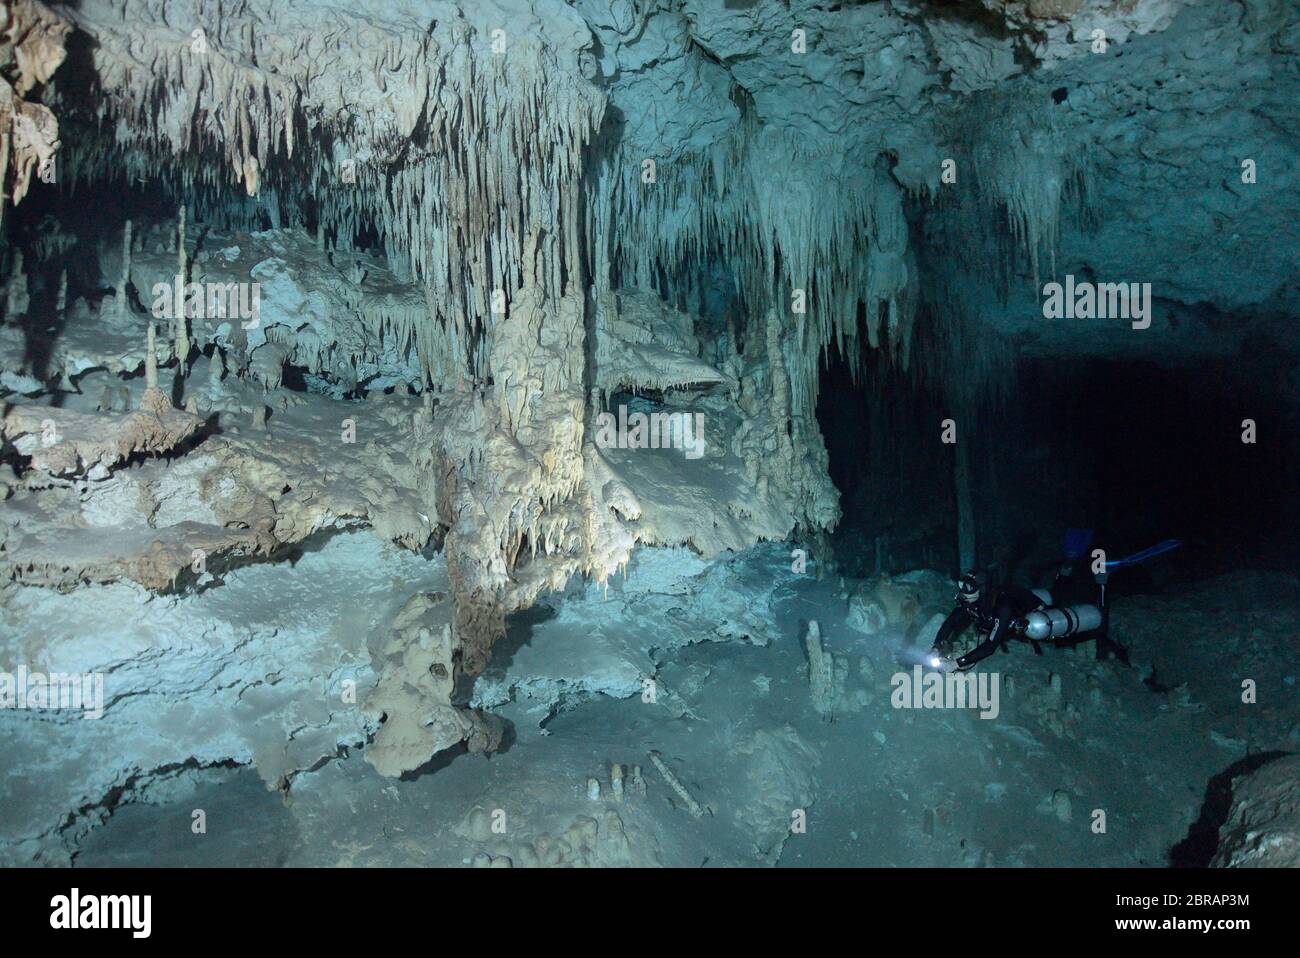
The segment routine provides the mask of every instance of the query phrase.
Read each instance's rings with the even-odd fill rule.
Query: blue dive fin
[[[1063,549],[1064,558],[1072,562],[1077,561],[1083,557],[1092,541],[1093,533],[1092,529],[1081,529],[1069,528],[1066,534]]]
[[[1169,539],[1151,547],[1123,558],[1106,562],[1107,571],[1128,566],[1139,564],[1149,559],[1173,550],[1181,546],[1181,541],[1174,539]]]

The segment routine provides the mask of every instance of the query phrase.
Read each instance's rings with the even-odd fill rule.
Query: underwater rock
[[[1300,868],[1300,756],[1286,756],[1275,760],[1252,772],[1234,779],[1232,786],[1232,802],[1227,818],[1219,830],[1219,846],[1210,865],[1218,867]]]

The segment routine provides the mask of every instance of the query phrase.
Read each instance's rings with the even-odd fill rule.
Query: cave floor
[[[1300,591],[1293,577],[1246,573],[1193,586],[1183,594],[1125,599],[1114,607],[1114,631],[1128,643],[1135,664],[1128,668],[1052,647],[1039,657],[1021,643],[984,664],[1002,680],[998,716],[983,720],[974,709],[897,709],[890,704],[901,636],[867,636],[846,625],[844,593],[835,581],[791,574],[780,549],[768,545],[731,560],[725,587],[754,608],[771,603],[771,640],[705,634],[699,616],[719,603],[714,580],[695,593],[607,593],[595,587],[573,589],[515,621],[502,653],[482,681],[516,730],[508,748],[489,757],[459,753],[397,780],[382,778],[352,749],[296,777],[287,796],[270,789],[250,767],[209,768],[141,801],[120,805],[78,843],[74,865],[459,866],[468,864],[890,866],[1158,866],[1208,855],[1196,828],[1211,778],[1254,755],[1300,747],[1290,640],[1300,622]],[[802,638],[809,617],[820,621],[824,645],[845,668],[832,722],[812,707]],[[621,803],[609,797],[609,763],[641,766],[645,792],[629,785]],[[647,758],[654,749],[704,809],[695,818]],[[565,642],[588,647],[589,663],[544,661],[547,648],[564,658]],[[635,675],[638,656],[654,679],[652,702]],[[1257,681],[1257,703],[1241,702],[1242,680]],[[206,834],[190,829],[195,808],[206,813]],[[602,782],[602,800],[587,797],[589,778]],[[673,644],[672,628],[685,629],[687,644]]]

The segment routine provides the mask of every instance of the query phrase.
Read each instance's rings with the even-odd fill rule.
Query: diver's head
[[[981,582],[978,574],[972,571],[964,573],[958,581],[958,588],[957,597],[963,604],[970,605],[978,601],[981,594]]]

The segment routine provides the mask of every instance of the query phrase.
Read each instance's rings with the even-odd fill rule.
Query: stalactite
[[[658,164],[654,185],[641,183],[641,158],[617,150],[597,174],[586,220],[597,292],[619,285],[654,286],[651,265],[662,266],[677,294],[686,295],[703,264],[718,258],[735,274],[738,294],[753,314],[762,315],[772,306],[795,333],[790,366],[792,415],[797,419],[810,419],[816,406],[819,361],[832,341],[849,360],[853,376],[860,374],[858,303],[863,303],[870,346],[888,344],[904,364],[909,360],[917,278],[911,259],[901,190],[881,160],[864,172],[841,155],[815,152],[776,133],[742,124],[729,142],[719,149]],[[836,183],[834,203],[820,201],[828,180]],[[804,300],[802,313],[792,306],[796,290]],[[783,190],[771,190],[771,178],[780,176]],[[876,320],[885,314],[884,340]]]
[[[30,303],[28,279],[25,270],[24,253],[19,249],[14,249],[10,266],[10,273],[5,286],[6,316],[12,317],[27,313]]]
[[[968,144],[975,175],[981,212],[975,221],[984,232],[993,224],[1005,222],[1014,245],[1028,257],[1033,284],[1039,284],[1041,258],[1046,255],[1049,274],[1054,274],[1056,246],[1063,212],[1071,199],[1086,210],[1088,173],[1085,163],[1086,151],[1067,141],[1044,98],[1025,87],[977,95],[962,113],[960,136]],[[955,249],[983,250],[999,248],[985,236],[977,234],[953,245]],[[1005,256],[993,265],[1006,269]]]
[[[189,335],[187,310],[183,307],[176,310],[173,320],[173,333],[176,353],[179,363],[178,370],[184,370],[189,351]],[[178,211],[177,242],[178,266],[178,286],[183,289],[188,280],[188,257],[186,245],[186,205],[180,204]]]
[[[505,291],[507,312],[521,276],[522,238],[530,221],[556,231],[540,255],[546,267],[536,275],[550,297],[564,295],[562,276],[574,274],[581,264],[579,221],[566,217],[561,207],[579,207],[573,190],[560,187],[582,175],[583,149],[602,119],[604,96],[571,69],[557,69],[558,52],[542,44],[515,43],[509,57],[481,58],[462,22],[437,23],[428,33],[388,32],[378,26],[350,20],[347,50],[322,47],[330,57],[345,58],[367,49],[380,52],[381,61],[414,63],[385,98],[390,110],[371,113],[364,122],[335,125],[321,118],[321,90],[310,82],[311,63],[255,31],[224,31],[220,22],[206,23],[207,50],[199,55],[177,34],[175,44],[159,42],[167,30],[100,17],[86,7],[73,14],[98,43],[93,54],[100,87],[87,91],[110,122],[111,140],[78,145],[72,175],[84,183],[116,166],[151,181],[163,174],[192,199],[197,216],[216,211],[232,223],[246,217],[305,219],[303,204],[315,210],[321,234],[332,233],[336,250],[349,251],[365,228],[372,226],[399,276],[431,286],[431,310],[416,338],[432,378],[440,368],[444,379],[485,377],[486,341],[501,314],[491,304],[494,289]],[[269,215],[229,198],[215,189],[221,177],[276,200]],[[138,83],[135,53],[150,53],[150,85]],[[465,64],[464,71],[433,71],[427,64],[451,60]],[[286,13],[282,30],[319,28]],[[320,132],[304,143],[291,133],[297,125]],[[416,129],[428,138],[427,146],[409,144]]]
[[[12,124],[12,118],[6,111],[0,110],[0,222],[2,222],[6,203],[9,193],[6,188],[9,170],[12,138],[10,132]]]
[[[777,424],[778,440],[782,447],[783,458],[792,461],[794,454],[790,420],[791,413],[790,390],[790,380],[787,374],[781,343],[782,326],[774,310],[769,310],[766,323],[766,342],[770,371],[771,393],[771,409]]]
[[[121,271],[115,290],[115,306],[119,316],[124,316],[128,314],[127,295],[127,288],[130,280],[132,241],[132,222],[129,218],[124,224],[123,230]]]
[[[921,361],[915,369],[915,378],[947,398],[955,415],[966,418],[1001,408],[1011,393],[1015,380],[1014,350],[1004,336],[981,322],[973,312],[968,291],[979,283],[980,279],[957,268],[947,260],[925,272],[922,285],[926,295],[920,309]]]
[[[968,446],[971,423],[963,422],[959,424],[959,435],[955,446],[954,473],[955,494],[957,511],[958,565],[962,572],[975,569],[976,553],[975,530]]]

